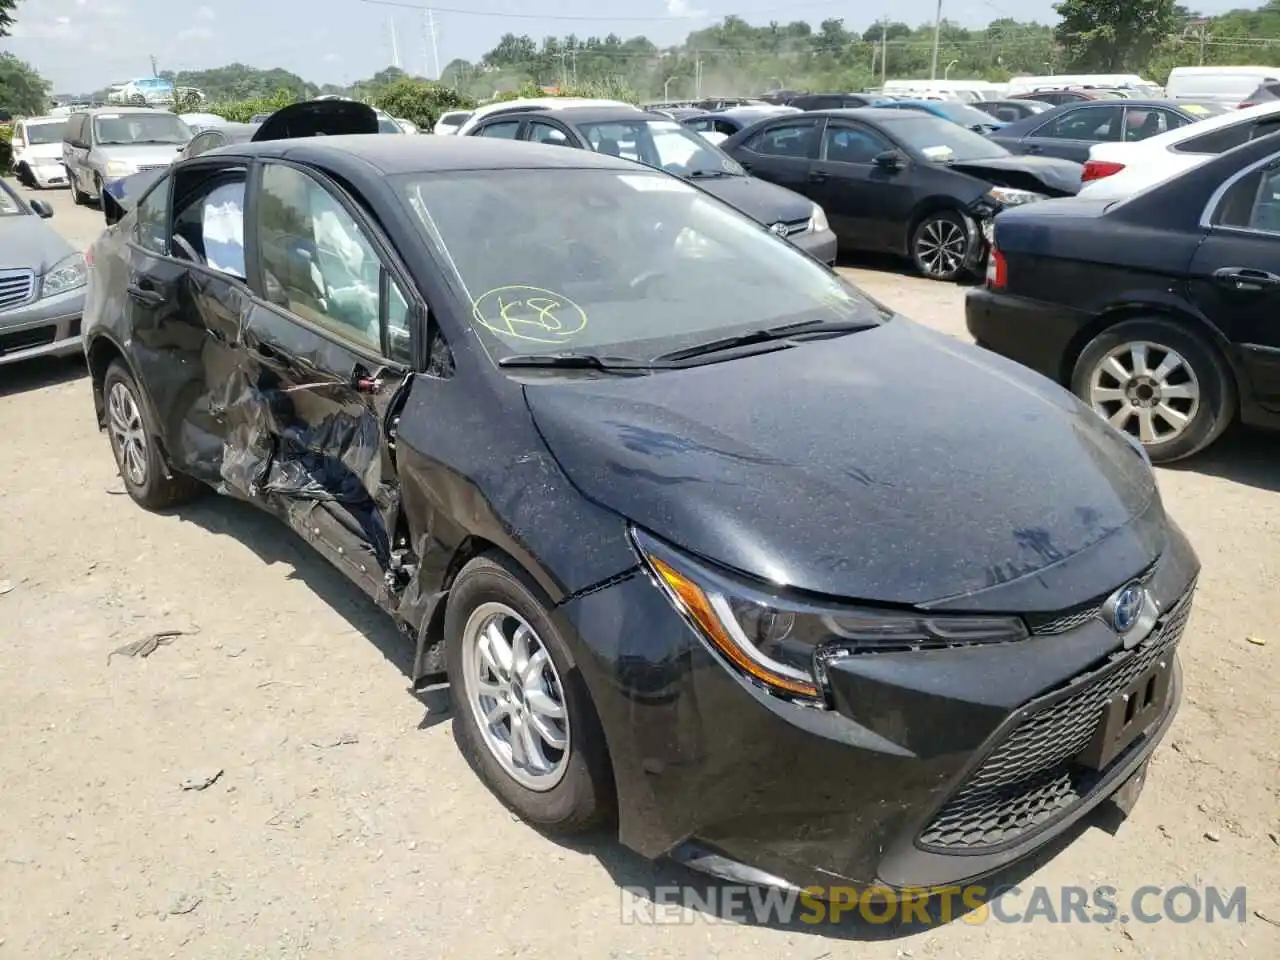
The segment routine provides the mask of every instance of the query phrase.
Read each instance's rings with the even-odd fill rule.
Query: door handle
[[[1214,280],[1237,291],[1248,292],[1256,292],[1268,288],[1280,286],[1280,276],[1266,271],[1240,267],[1225,267],[1214,271],[1213,276]]]
[[[1034,144],[1030,144],[1026,146],[1026,153],[1031,155],[1038,154],[1042,153],[1042,148],[1039,146]]]
[[[815,171],[808,174],[808,181],[812,183],[824,183],[829,177],[824,173]]]
[[[163,294],[157,291],[144,288],[136,284],[130,284],[126,286],[126,291],[129,297],[142,304],[148,306],[158,306],[164,303],[166,299]]]

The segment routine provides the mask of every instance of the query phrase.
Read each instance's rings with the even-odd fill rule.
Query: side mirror
[[[30,201],[31,208],[41,219],[48,219],[54,217],[54,211],[48,202],[38,199],[34,199]]]
[[[888,171],[897,171],[902,169],[905,165],[901,156],[896,151],[890,150],[876,155],[873,161],[878,168]]]

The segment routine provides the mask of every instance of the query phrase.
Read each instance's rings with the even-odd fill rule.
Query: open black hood
[[[355,101],[341,100],[312,100],[286,106],[272,114],[259,126],[250,139],[255,142],[329,135],[374,134],[379,132],[378,115],[372,107]],[[135,207],[139,199],[165,174],[165,170],[151,170],[108,182],[104,186],[102,198],[103,215],[108,225],[116,223]]]
[[[949,161],[947,165],[953,169],[984,180],[994,185],[1033,191],[1053,197],[1075,196],[1079,191],[1082,184],[1083,166],[1075,161],[1049,157],[1012,155],[969,161]]]

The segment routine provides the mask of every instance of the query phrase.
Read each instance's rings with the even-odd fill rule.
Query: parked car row
[[[1183,686],[1177,652],[1191,609],[1200,561],[1164,508],[1142,448],[1048,378],[892,314],[827,267],[709,191],[737,174],[710,146],[644,111],[583,106],[477,119],[474,137],[334,136],[238,141],[135,177],[121,196],[122,216],[94,243],[84,327],[94,409],[128,494],[145,509],[170,509],[213,488],[277,516],[370,596],[415,643],[414,683],[449,681],[457,742],[494,794],[531,824],[568,833],[610,825],[627,846],[732,879],[795,888],[836,883],[928,888],[968,881],[1042,849],[1102,802],[1131,807],[1153,751],[1173,721]],[[869,154],[868,177],[964,177],[974,198],[997,189],[985,176],[1061,168],[1065,160],[1017,157],[963,127],[920,112],[870,109],[781,115],[736,136],[767,138],[833,189],[831,150]],[[999,154],[946,164],[954,155],[977,145]],[[486,135],[490,124],[516,124],[511,137]]]

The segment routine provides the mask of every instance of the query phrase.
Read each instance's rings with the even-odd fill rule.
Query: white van
[[[1184,99],[1216,102],[1236,106],[1243,102],[1263,83],[1280,81],[1280,68],[1256,66],[1210,66],[1206,67],[1177,67],[1171,71],[1166,87],[1167,97],[1174,99]]]
[[[1070,75],[1025,76],[1014,77],[1008,82],[1007,96],[1014,96],[1044,90],[1076,88],[1102,88],[1132,91],[1138,96],[1144,98],[1159,98],[1161,94],[1159,86],[1136,74],[1092,74]]]

